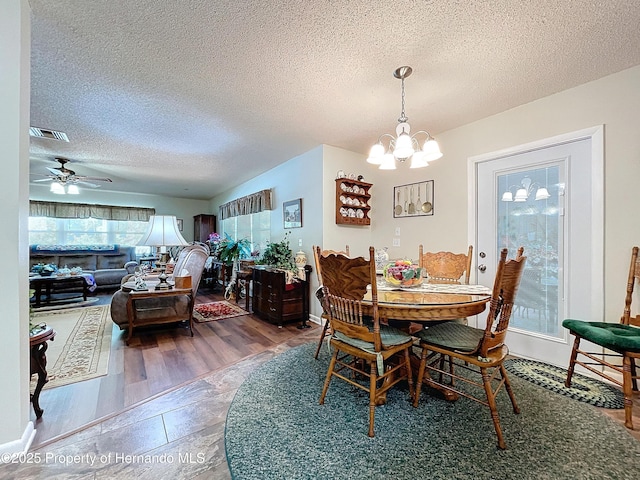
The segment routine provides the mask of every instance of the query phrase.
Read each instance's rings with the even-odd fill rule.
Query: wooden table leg
[[[38,378],[37,384],[33,394],[31,396],[31,401],[33,405],[34,411],[38,419],[42,417],[44,411],[39,404],[39,397],[43,386],[47,383],[46,358],[46,352],[48,345],[46,341],[45,342],[37,344],[31,347],[31,374],[37,374]]]

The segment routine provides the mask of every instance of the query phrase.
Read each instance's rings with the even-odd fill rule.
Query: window
[[[251,252],[263,252],[270,240],[270,210],[264,210],[262,212],[228,218],[221,220],[221,237],[227,234],[235,240],[246,238],[249,239],[251,246]]]
[[[64,245],[72,245],[115,244],[131,246],[135,246],[146,230],[148,225],[148,221],[130,221],[104,220],[91,218],[77,219],[73,218],[29,217],[29,244]],[[151,253],[151,247],[141,246],[136,246],[136,255],[145,255]]]

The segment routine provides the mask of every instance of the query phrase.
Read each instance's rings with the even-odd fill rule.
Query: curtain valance
[[[155,214],[155,208],[149,208],[113,206],[92,204],[66,203],[39,201],[30,201],[30,210],[29,215],[36,217],[71,218],[89,218],[125,221],[148,221],[150,216]]]
[[[232,217],[249,214],[258,213],[264,210],[272,210],[271,193],[271,189],[266,189],[231,201],[224,204],[219,207],[219,217],[221,220]]]

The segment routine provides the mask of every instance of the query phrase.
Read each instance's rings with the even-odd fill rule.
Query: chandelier
[[[546,187],[543,186],[536,182],[532,183],[532,180],[528,177],[524,177],[519,186],[513,185],[502,194],[502,201],[509,202],[526,202],[535,189],[535,201],[548,199],[550,195]],[[515,195],[514,197],[513,190],[515,190]]]
[[[401,114],[396,127],[396,137],[386,133],[380,136],[377,143],[371,149],[367,162],[372,164],[379,165],[379,169],[388,170],[396,169],[396,161],[403,162],[411,158],[410,168],[419,168],[428,166],[428,162],[439,159],[442,155],[437,142],[428,132],[421,130],[412,135],[408,119],[405,113],[405,96],[404,81],[412,72],[412,68],[408,66],[401,66],[394,71],[394,77],[400,79],[402,83],[402,105]],[[417,137],[422,134],[427,135],[421,150],[420,143]],[[387,147],[382,143],[385,138],[390,139]]]

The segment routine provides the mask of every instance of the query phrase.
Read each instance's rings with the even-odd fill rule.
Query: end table
[[[51,326],[46,326],[43,330],[36,334],[30,335],[30,375],[37,374],[38,378],[37,384],[33,394],[31,396],[31,400],[37,419],[41,418],[44,411],[39,404],[39,395],[44,385],[48,382],[46,367],[46,351],[48,347],[47,341],[54,340],[56,333]]]

